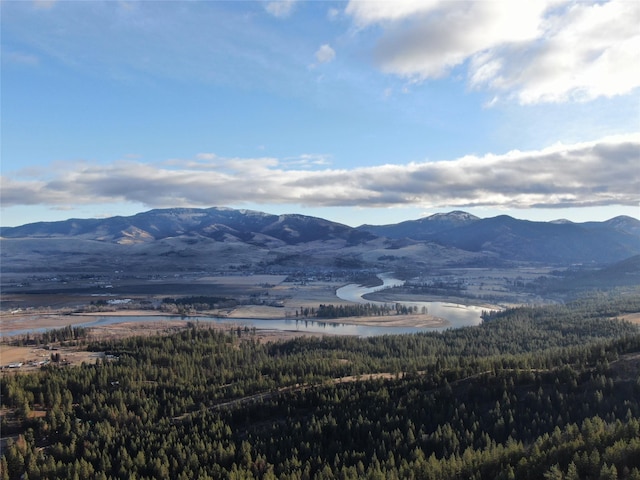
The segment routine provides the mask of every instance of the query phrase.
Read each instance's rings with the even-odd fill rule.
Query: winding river
[[[483,310],[481,307],[464,305],[444,302],[404,302],[397,302],[409,306],[414,306],[418,307],[418,311],[422,311],[423,306],[427,309],[428,314],[445,319],[449,322],[449,325],[442,327],[416,329],[425,331],[444,330],[450,328],[458,328],[478,325],[482,322],[481,315]],[[375,287],[366,287],[355,284],[350,284],[340,288],[336,291],[336,295],[342,300],[360,303],[368,303],[382,305],[390,302],[378,302],[365,299],[364,295],[396,286],[400,286],[404,285],[404,281],[392,277],[387,274],[380,274],[379,277],[383,282],[383,284]],[[390,329],[395,327],[385,327]]]
[[[480,316],[482,308],[441,302],[400,302],[408,306],[417,306],[419,311],[426,306],[428,314],[448,320],[449,325],[442,327],[371,326],[296,319],[258,319],[214,317],[182,317],[185,322],[213,323],[227,326],[231,330],[239,328],[254,328],[262,330],[289,331],[361,336],[366,337],[390,334],[401,334],[444,330],[450,328],[457,328],[481,324]],[[386,302],[377,302],[364,299],[364,295],[387,288],[403,285],[404,281],[397,279],[385,274],[381,274],[382,285],[374,287],[366,287],[355,284],[349,284],[338,289],[335,294],[342,300],[361,303],[368,303],[382,304]],[[85,327],[100,327],[127,322],[147,322],[170,321],[174,322],[181,318],[174,316],[115,316],[106,315],[97,317],[94,321],[74,325]],[[14,335],[46,331],[52,328],[41,328],[0,332],[0,336]]]

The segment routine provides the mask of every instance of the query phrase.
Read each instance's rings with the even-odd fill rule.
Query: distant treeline
[[[179,305],[184,305],[203,304],[207,305],[212,306],[219,303],[229,301],[230,299],[224,297],[202,296],[188,296],[190,297],[174,298],[167,297],[163,299],[163,303],[171,303]]]
[[[467,289],[467,285],[461,280],[449,281],[435,280],[437,281],[425,282],[408,282],[400,287],[395,287],[399,290],[414,294],[437,295],[443,295],[460,294]]]
[[[43,332],[34,332],[21,335],[17,335],[9,340],[9,343],[16,346],[29,346],[33,345],[38,346],[61,342],[68,343],[75,343],[86,338],[88,334],[88,329],[84,327],[70,325],[58,329],[54,329]]]
[[[237,301],[226,297],[200,296],[188,296],[190,297],[174,298],[167,297],[162,300],[163,305],[174,305],[184,307],[190,307],[196,310],[209,309],[224,307],[231,307],[237,305]]]
[[[315,313],[316,318],[335,318],[348,317],[371,316],[404,315],[418,313],[418,306],[409,306],[398,303],[392,304],[379,304],[365,303],[367,304],[339,305],[330,305],[320,304]],[[420,311],[424,314],[428,313],[425,306]]]

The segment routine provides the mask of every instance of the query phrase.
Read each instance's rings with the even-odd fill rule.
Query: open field
[[[135,301],[158,301],[166,297],[195,296],[212,296],[238,299],[267,296],[274,299],[278,297],[292,299],[302,304],[332,301],[338,300],[335,296],[335,290],[350,281],[344,280],[315,280],[304,279],[300,282],[288,282],[285,275],[258,275],[206,276],[191,274],[183,275],[165,275],[159,278],[117,277],[100,280],[93,278],[66,276],[23,279],[19,286],[3,284],[2,307],[3,312],[22,311],[29,309],[72,309],[102,300],[131,299]]]
[[[633,313],[631,314],[624,315],[618,318],[628,321],[635,324],[640,325],[640,313]]]
[[[22,313],[6,314],[0,315],[1,331],[3,335],[19,330],[32,329],[48,329],[59,328],[71,325],[75,325],[91,321],[92,317],[88,315],[71,315],[60,312],[56,313],[55,310],[53,313],[41,314],[26,314]]]
[[[22,364],[21,368],[14,369],[23,371],[36,370],[46,363],[50,361],[52,354],[59,354],[61,362],[68,365],[79,365],[84,362],[89,363],[95,363],[96,359],[104,357],[103,353],[85,351],[72,347],[60,347],[52,350],[30,346],[26,347],[16,346],[11,346],[4,344],[0,344],[0,364],[4,372],[15,370],[12,368],[8,369],[6,367],[11,364]]]
[[[231,321],[244,318],[270,320],[294,318],[305,308],[316,308],[321,304],[350,304],[336,297],[336,290],[345,285],[346,281],[308,279],[298,282],[285,282],[286,277],[282,275],[247,275],[243,276],[208,276],[184,278],[181,283],[172,278],[164,281],[124,282],[120,285],[114,282],[108,294],[99,295],[89,292],[77,293],[87,287],[79,282],[67,282],[65,292],[43,292],[38,285],[38,293],[13,294],[9,296],[13,303],[23,307],[0,313],[2,332],[6,339],[10,338],[12,332],[34,329],[52,329],[92,322],[98,316],[122,316],[124,322],[91,328],[90,335],[95,338],[116,338],[125,336],[158,334],[185,327],[194,316],[206,316],[227,318]],[[323,322],[370,326],[434,328],[446,326],[447,320],[424,314],[413,314],[327,319]],[[182,315],[161,310],[163,298],[186,296],[187,292],[193,295],[210,295],[250,301],[233,306],[189,313],[190,320],[184,320]],[[266,328],[256,331],[256,337],[263,341],[280,339],[309,334],[308,332],[282,332]],[[160,321],[130,322],[124,316],[175,316],[175,321],[164,319]],[[114,293],[116,286],[118,291],[133,290],[137,292],[144,290],[149,293],[132,295]],[[224,329],[233,328],[231,323],[210,327]],[[100,308],[96,308],[96,300],[102,300]],[[157,294],[158,288],[167,294]],[[268,304],[274,302],[279,306]]]

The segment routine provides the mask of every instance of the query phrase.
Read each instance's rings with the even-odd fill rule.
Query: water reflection
[[[420,313],[424,306],[428,314],[445,319],[449,321],[449,325],[442,327],[437,327],[427,328],[423,330],[443,330],[449,328],[456,328],[479,325],[481,321],[482,307],[464,305],[445,302],[399,302],[406,306],[417,307]],[[379,305],[383,305],[388,302],[371,301],[363,298],[364,295],[386,289],[391,287],[404,285],[405,281],[391,277],[389,274],[380,274],[379,277],[383,282],[383,284],[375,287],[367,287],[355,284],[350,284],[336,290],[336,295],[342,300],[360,303],[369,303]]]
[[[440,327],[380,326],[360,325],[303,319],[259,319],[212,317],[182,317],[183,322],[213,323],[226,326],[231,330],[254,328],[262,330],[289,331],[311,333],[320,333],[366,337],[389,334],[401,334],[443,330],[477,325],[481,323],[482,308],[443,302],[401,302],[405,305],[418,307],[419,313],[424,306],[430,315],[446,319],[450,324]],[[374,287],[365,287],[355,284],[349,284],[337,290],[336,295],[342,300],[361,303],[370,303],[382,305],[386,302],[377,302],[364,299],[363,295],[394,286],[402,286],[405,282],[392,277],[388,274],[381,274],[382,285]],[[95,321],[75,325],[83,327],[98,327],[127,322],[149,322],[168,321],[175,322],[181,318],[173,316],[113,316],[106,315],[98,317]],[[1,336],[14,335],[39,332],[43,332],[52,328],[40,328],[0,333]]]
[[[422,331],[432,331],[434,328],[404,327],[395,326],[389,327],[358,325],[311,320],[281,319],[270,320],[264,319],[205,317],[145,316],[112,316],[106,315],[98,317],[95,321],[73,325],[77,327],[102,327],[115,324],[129,322],[141,323],[146,322],[169,322],[184,321],[185,325],[190,322],[203,324],[210,323],[221,325],[232,331],[246,328],[250,329],[255,328],[260,330],[287,331],[311,333],[319,333],[367,337],[388,334],[416,333]],[[21,334],[43,332],[52,328],[38,328],[36,329],[28,329],[3,333],[3,335],[17,335]]]

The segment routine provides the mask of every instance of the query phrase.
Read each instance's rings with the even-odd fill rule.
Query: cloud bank
[[[395,2],[366,2],[351,0],[345,10],[358,28],[379,27],[381,33],[374,53],[376,61],[383,71],[406,78],[413,82],[450,75],[455,68],[466,68],[467,82],[471,88],[485,88],[517,99],[522,104],[547,102],[582,101],[627,94],[640,85],[640,3],[623,0],[573,2],[565,0],[541,0],[533,2],[505,2],[483,1],[452,2],[448,0],[402,0]]]
[[[386,207],[392,206],[439,207],[466,207],[489,206],[507,208],[556,207],[560,208],[613,205],[638,205],[640,198],[640,133],[607,138],[600,141],[570,145],[557,145],[538,151],[513,151],[501,155],[467,156],[453,160],[377,166],[349,169],[328,169],[314,156],[302,156],[298,159],[254,158],[224,158],[211,154],[199,154],[191,160],[172,160],[150,164],[134,160],[117,161],[109,165],[97,165],[86,162],[58,166],[44,176],[2,176],[1,202],[3,206],[34,205],[60,206],[120,202],[137,202],[151,207],[200,206],[258,204],[294,204],[314,207],[335,206]],[[303,168],[309,157],[315,169]]]

